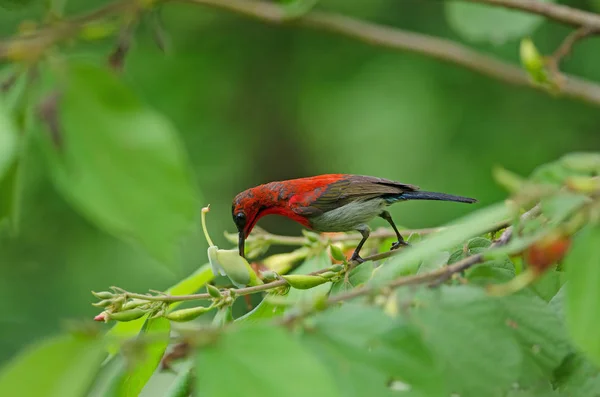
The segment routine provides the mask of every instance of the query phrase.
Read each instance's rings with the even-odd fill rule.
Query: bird
[[[360,251],[369,237],[371,230],[367,223],[378,216],[387,221],[394,230],[397,240],[391,245],[392,250],[409,244],[403,238],[386,208],[395,203],[410,200],[436,200],[466,203],[476,203],[477,199],[443,193],[423,191],[417,186],[371,176],[347,174],[326,174],[267,183],[250,188],[237,194],[232,203],[232,216],[239,235],[239,255],[245,258],[244,251],[245,241],[260,218],[269,215],[279,215],[292,219],[308,229],[317,232],[340,232],[357,231],[363,236],[349,260],[361,263],[365,261],[360,255]]]

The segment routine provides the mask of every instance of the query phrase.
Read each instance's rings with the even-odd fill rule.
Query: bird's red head
[[[238,230],[239,236],[239,251],[241,256],[244,257],[244,242],[260,218],[266,215],[273,214],[284,215],[305,225],[308,224],[290,209],[288,201],[298,190],[297,184],[285,182],[273,182],[257,186],[246,190],[240,193],[234,198],[232,206],[232,216]]]
[[[232,206],[232,214],[233,220],[238,230],[239,236],[239,248],[240,256],[244,257],[244,242],[261,216],[261,212],[266,208],[261,192],[256,190],[258,188],[251,188],[240,193],[234,198]]]

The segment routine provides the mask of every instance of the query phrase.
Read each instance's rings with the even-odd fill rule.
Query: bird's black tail
[[[467,203],[475,203],[478,201],[475,199],[466,197],[447,194],[443,193],[420,191],[410,191],[395,195],[391,195],[385,198],[389,203],[393,202],[405,200],[434,200],[447,201]]]

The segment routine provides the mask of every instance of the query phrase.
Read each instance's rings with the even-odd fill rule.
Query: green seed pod
[[[109,306],[112,302],[112,300],[110,299],[105,299],[101,301],[96,303],[92,303],[93,306],[98,307],[105,307]]]
[[[262,278],[263,282],[270,282],[274,281],[278,279],[278,276],[276,272],[272,271],[264,271],[260,274],[262,274]]]
[[[344,270],[344,266],[340,264],[337,264],[332,266],[328,269],[333,272],[342,272],[340,271]]]
[[[328,280],[320,276],[312,275],[283,275],[282,278],[286,280],[291,287],[298,289],[309,289],[322,284],[328,281]]]
[[[199,306],[199,307],[190,308],[178,310],[167,314],[164,317],[172,321],[181,322],[191,321],[196,318],[210,310],[208,307]]]
[[[108,313],[108,319],[123,322],[131,321],[140,318],[146,314],[146,311],[141,309],[135,308],[136,309],[127,310],[119,312],[113,313]]]
[[[329,271],[319,274],[319,276],[325,278],[325,279],[329,279],[335,276],[338,276],[339,274],[340,273]]]
[[[111,299],[115,297],[115,294],[111,293],[107,291],[96,292],[92,291],[92,294],[99,299]]]
[[[121,310],[127,310],[135,308],[143,305],[147,305],[148,303],[147,301],[139,300],[133,300],[126,303],[122,306]]]
[[[303,229],[302,232],[307,239],[311,242],[316,242],[320,241],[320,235],[316,233]]]
[[[210,284],[207,284],[207,290],[210,295],[214,298],[221,298],[222,296],[218,288]]]
[[[342,250],[337,246],[332,244],[330,247],[331,256],[336,260],[344,262],[346,261],[346,258]]]

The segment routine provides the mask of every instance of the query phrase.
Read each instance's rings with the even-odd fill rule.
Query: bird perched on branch
[[[350,259],[360,262],[364,261],[359,254],[370,233],[368,222],[378,216],[386,220],[396,232],[397,240],[390,249],[395,249],[406,244],[386,207],[394,203],[409,200],[434,200],[475,203],[475,199],[442,193],[420,191],[418,187],[381,178],[367,176],[343,174],[327,174],[318,176],[267,183],[248,189],[238,194],[233,200],[232,215],[239,233],[239,254],[244,258],[244,242],[260,218],[272,214],[285,216],[301,224],[307,228],[319,232],[343,232],[355,230],[361,233],[362,237]]]

